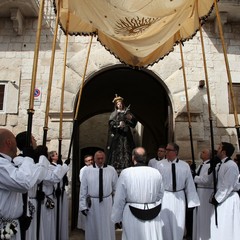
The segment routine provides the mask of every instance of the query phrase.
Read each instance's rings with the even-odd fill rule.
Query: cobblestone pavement
[[[70,236],[69,240],[85,240],[84,236],[84,232],[82,230],[76,229],[70,232]],[[121,236],[122,232],[121,230],[117,230],[116,233],[116,240],[121,240]],[[185,238],[182,240],[190,240],[190,238]]]
[[[84,237],[84,232],[82,230],[76,229],[70,232],[70,236],[69,240],[82,240],[86,239]],[[117,230],[116,233],[116,240],[121,240],[121,233],[123,233],[119,230]]]

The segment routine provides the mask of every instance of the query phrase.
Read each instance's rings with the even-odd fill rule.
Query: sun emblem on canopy
[[[116,34],[129,35],[136,35],[141,33],[151,26],[154,23],[160,20],[159,18],[146,18],[142,17],[141,19],[138,17],[130,19],[126,18],[124,20],[122,19],[118,20],[120,21],[116,23],[116,26],[114,30]]]

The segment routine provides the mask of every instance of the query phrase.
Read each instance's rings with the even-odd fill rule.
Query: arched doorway
[[[80,130],[74,140],[73,155],[72,190],[72,206],[74,206],[75,212],[78,205],[78,189],[76,190],[78,180],[78,176],[81,165],[79,160],[81,155],[80,151],[83,148],[96,146],[105,150],[106,143],[101,136],[105,131],[107,134],[107,125],[108,119],[105,115],[111,113],[114,107],[112,101],[116,93],[123,97],[126,105],[130,105],[131,111],[142,125],[142,129],[141,133],[138,132],[141,144],[147,151],[149,158],[155,156],[157,148],[160,144],[165,144],[173,139],[173,128],[172,123],[173,115],[172,107],[167,88],[160,78],[150,71],[145,69],[141,70],[133,69],[124,65],[115,65],[104,69],[89,77],[86,81],[83,88],[78,116],[78,121]],[[88,139],[92,138],[92,144],[84,142],[86,135],[83,131],[87,131]],[[77,216],[72,216],[72,227],[76,227]],[[91,121],[90,127],[82,127],[87,121]],[[94,116],[97,120],[93,121]],[[99,119],[105,119],[104,121]]]

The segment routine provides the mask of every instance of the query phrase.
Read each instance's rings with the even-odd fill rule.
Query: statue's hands
[[[132,115],[129,113],[126,114],[126,119],[129,120],[133,119],[132,118]]]
[[[124,121],[120,121],[119,126],[120,128],[124,128],[125,126],[125,122]]]

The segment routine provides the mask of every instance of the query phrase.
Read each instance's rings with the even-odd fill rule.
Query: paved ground
[[[84,232],[81,230],[77,229],[75,230],[74,230],[70,232],[70,236],[69,240],[85,240],[84,236]],[[116,233],[116,240],[121,240],[121,234],[122,234],[121,230],[117,230]],[[182,240],[187,240],[191,238],[185,238]]]
[[[78,229],[74,230],[70,232],[70,236],[69,240],[82,240],[86,239],[84,237],[84,232],[81,230]],[[121,232],[122,231],[118,230],[116,232],[116,240],[121,240]]]
[[[84,236],[84,232],[81,230],[77,229],[75,230],[74,230],[70,232],[70,236],[69,240],[85,240]],[[122,234],[121,230],[117,230],[116,233],[116,240],[121,240],[121,234]],[[189,240],[192,238],[183,238],[183,240]]]

